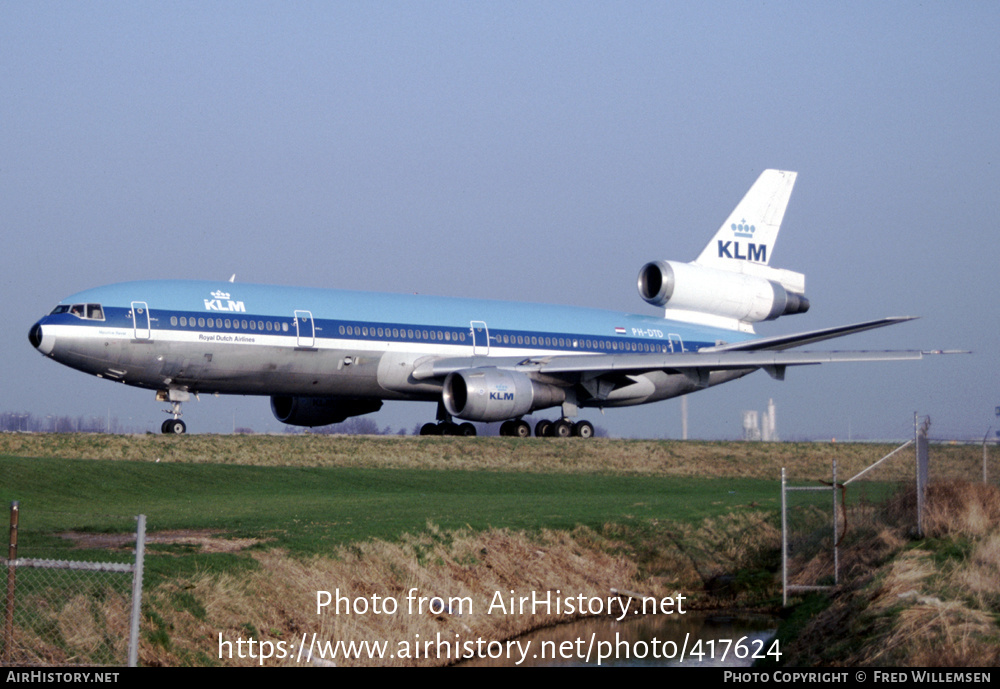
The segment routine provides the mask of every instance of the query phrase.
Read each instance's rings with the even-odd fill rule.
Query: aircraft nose
[[[29,332],[29,342],[37,349],[44,354],[50,354],[54,345],[54,337],[50,336],[45,336],[43,332],[43,327],[40,322],[33,325]]]

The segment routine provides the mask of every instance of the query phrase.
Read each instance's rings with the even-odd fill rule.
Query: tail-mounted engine
[[[809,301],[801,292],[804,288],[804,277],[799,273],[746,264],[743,268],[746,272],[737,272],[672,261],[655,261],[647,264],[640,270],[638,278],[638,291],[645,301],[671,311],[712,316],[749,323],[775,319],[783,315],[803,313],[809,309]]]
[[[470,421],[489,422],[502,421],[518,417],[536,410],[560,404],[565,400],[565,391],[558,387],[537,382],[522,373],[485,367],[455,371],[446,376],[443,387],[443,400],[446,410],[453,416]]]

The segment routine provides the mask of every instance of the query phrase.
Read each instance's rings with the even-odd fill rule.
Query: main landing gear
[[[539,421],[535,426],[535,437],[550,437],[561,438],[578,437],[586,439],[590,438],[594,436],[594,426],[588,421],[584,420],[573,422],[566,418],[562,418],[555,421],[543,420]],[[501,426],[501,435],[505,435]],[[521,421],[525,426],[527,426],[526,422]]]
[[[478,435],[474,425],[468,422],[460,424],[449,422],[441,422],[439,423],[427,423],[422,426],[420,430],[420,435],[434,435],[465,436],[470,437]]]
[[[459,424],[454,422],[451,415],[446,410],[442,402],[439,402],[437,409],[437,423],[427,423],[422,426],[420,430],[420,436],[431,435],[464,436],[469,437],[476,436],[477,432],[474,425],[467,422]]]

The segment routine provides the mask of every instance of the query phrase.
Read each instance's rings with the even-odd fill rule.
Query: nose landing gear
[[[186,433],[186,425],[180,418],[182,414],[181,407],[182,402],[190,400],[190,394],[186,391],[173,389],[169,389],[164,391],[158,391],[156,397],[157,401],[168,401],[171,405],[171,409],[162,410],[166,413],[172,415],[173,418],[165,421],[161,424],[161,433],[171,435],[181,435]]]
[[[167,419],[161,426],[161,432],[164,434],[180,435],[186,433],[186,425],[181,419]]]

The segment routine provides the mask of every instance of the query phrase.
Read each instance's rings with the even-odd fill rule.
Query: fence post
[[[783,607],[787,607],[788,603],[788,597],[787,593],[788,589],[787,562],[788,558],[787,547],[787,514],[786,491],[786,474],[785,467],[782,467],[781,474],[781,510],[782,532],[782,579],[783,601]]]
[[[927,487],[929,482],[929,458],[927,430],[926,425],[917,433],[917,469],[916,473],[917,513],[917,530],[919,539],[924,537],[923,519],[926,500]]]
[[[140,514],[137,518],[135,561],[133,573],[132,607],[131,612],[128,658],[128,667],[137,667],[142,588],[146,520],[145,515]]]
[[[10,511],[10,530],[8,556],[6,604],[5,608],[4,643],[4,663],[9,665],[13,638],[13,618],[15,598],[15,586],[16,568],[14,563],[17,557],[17,537],[19,506],[19,501],[12,501]]]
[[[837,463],[835,458],[832,464],[832,473],[833,521],[833,544],[834,566],[834,585],[839,587],[839,537],[838,510],[838,502],[837,502],[839,486],[837,480]]]

